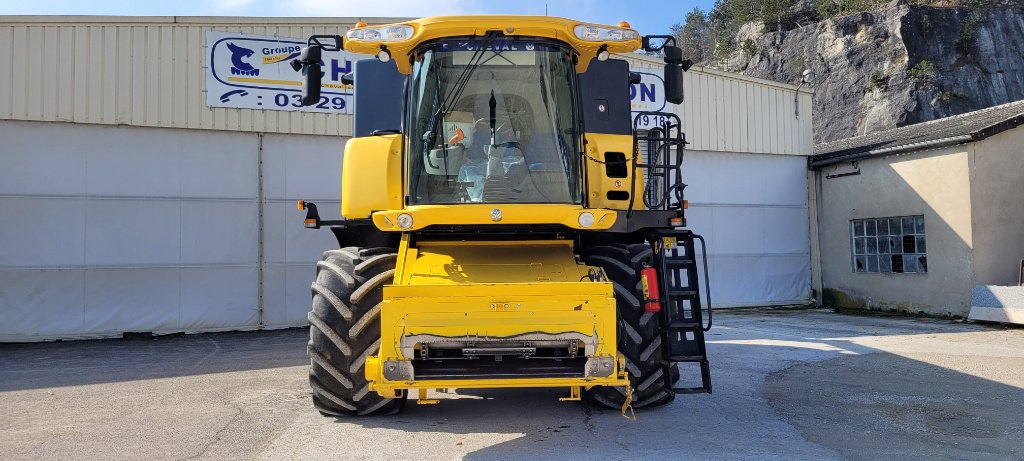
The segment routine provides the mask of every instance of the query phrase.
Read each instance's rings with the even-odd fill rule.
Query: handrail
[[[681,166],[684,156],[684,148],[687,143],[682,128],[681,120],[677,114],[665,112],[644,111],[637,114],[633,121],[633,172],[631,180],[631,190],[635,190],[638,172],[646,169],[644,204],[647,209],[670,209],[673,197],[681,207],[683,202],[683,190],[686,186],[682,182]],[[640,135],[640,123],[646,116],[649,120],[652,116],[661,121],[660,125],[649,130],[647,135]],[[664,188],[653,195],[649,195],[656,177],[660,177],[664,182]],[[641,162],[640,141],[648,142],[648,158],[646,162]],[[634,206],[635,196],[631,193],[627,211],[627,217],[631,216]],[[656,201],[654,195],[659,195]]]

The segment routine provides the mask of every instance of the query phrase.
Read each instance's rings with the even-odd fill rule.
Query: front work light
[[[398,216],[396,220],[398,225],[401,229],[410,229],[413,225],[413,218],[410,214],[404,213]]]
[[[412,26],[404,25],[390,25],[386,26],[350,29],[346,34],[347,39],[372,42],[394,42],[407,40],[412,37],[414,30]]]
[[[635,40],[639,39],[639,34],[636,30],[621,28],[609,28],[592,25],[577,25],[574,29],[575,34],[580,40],[599,42],[617,42]]]
[[[584,228],[588,228],[594,225],[595,221],[595,218],[593,214],[589,212],[584,212],[579,215],[578,220],[579,225]]]

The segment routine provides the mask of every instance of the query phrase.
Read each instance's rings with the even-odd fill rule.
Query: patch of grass
[[[887,77],[883,74],[881,70],[876,70],[872,72],[869,78],[869,89],[880,89],[884,88],[887,82]]]

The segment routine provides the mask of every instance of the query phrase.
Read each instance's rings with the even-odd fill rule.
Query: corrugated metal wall
[[[690,144],[689,149],[707,151],[808,155],[813,154],[812,126],[811,122],[812,94],[808,89],[802,89],[797,100],[800,117],[796,115],[794,99],[796,86],[788,85],[700,67],[695,67],[684,74],[685,102],[675,108],[681,119]],[[664,64],[660,59],[637,55],[626,56],[632,68],[660,69]]]
[[[205,107],[206,53],[204,31],[217,30],[296,38],[303,38],[313,34],[343,33],[356,18],[221,18],[174,17],[137,18],[87,17],[7,17],[0,17],[0,70],[0,102],[0,119],[48,121],[278,133],[351,135],[351,117],[346,115]],[[683,76],[688,100],[678,108],[694,150],[765,153],[811,155],[810,92],[802,92],[799,99],[801,118],[794,116],[794,87],[707,69],[693,68]],[[660,60],[639,55],[629,55],[628,59],[634,67],[659,68]],[[389,22],[395,19],[363,18],[369,22]]]
[[[46,121],[257,132],[335,135],[351,135],[351,116],[283,111],[213,108],[206,107],[205,80],[207,61],[204,31],[217,30],[294,38],[303,38],[315,34],[341,34],[357,19],[220,18],[156,17],[152,18],[20,17],[0,17],[0,102],[0,119]]]

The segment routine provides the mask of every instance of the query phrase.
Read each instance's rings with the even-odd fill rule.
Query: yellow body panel
[[[587,160],[586,160],[588,192],[590,207],[623,210],[628,208],[630,198],[615,199],[609,198],[608,191],[628,192],[634,199],[633,209],[644,209],[643,195],[644,181],[642,176],[637,178],[635,187],[631,192],[632,177],[635,171],[633,167],[633,140],[631,135],[618,135],[594,133],[587,133],[586,138]],[[606,161],[605,154],[609,152],[617,152],[625,155],[626,162],[626,172],[624,177],[608,177],[606,164],[600,162]]]
[[[429,285],[517,283],[527,284],[526,293],[533,282],[577,282],[587,276],[587,266],[576,264],[568,241],[543,241],[537,240],[508,243],[471,241],[465,242],[420,242],[414,250],[415,259],[410,261],[396,279],[397,284],[414,286]],[[577,288],[583,294],[603,294],[606,288],[600,284],[589,283]],[[492,260],[481,257],[489,254],[501,255],[504,259]]]
[[[341,215],[348,219],[368,218],[373,211],[402,208],[402,190],[401,161],[403,136],[397,134],[354,138],[346,142],[343,160],[342,180]]]
[[[616,42],[594,42],[581,40],[575,36],[574,28],[579,25],[595,25],[603,27],[614,27],[606,25],[594,24],[561,18],[544,16],[438,16],[419,19],[400,23],[414,27],[413,36],[406,40],[393,42],[346,40],[343,45],[346,51],[375,55],[384,45],[390,51],[400,72],[408,75],[411,70],[411,63],[407,56],[417,46],[425,41],[442,38],[464,36],[482,36],[491,31],[498,31],[507,36],[543,37],[559,40],[572,46],[580,55],[576,68],[577,73],[585,72],[592,58],[596,56],[598,49],[604,44],[610,53],[627,53],[640,49],[641,41],[638,34],[635,40]]]
[[[404,208],[373,213],[373,222],[378,229],[385,231],[411,231],[421,229],[431,225],[477,225],[540,224],[562,224],[570,228],[583,229],[579,222],[580,213],[588,212],[594,215],[594,224],[586,229],[608,229],[615,223],[616,215],[615,211],[600,209],[584,209],[581,205],[559,204],[454,204],[452,205],[415,205]],[[404,213],[411,215],[413,219],[412,227],[405,229],[399,228],[397,220],[398,216]],[[493,210],[500,210],[501,216],[500,220],[495,220],[492,214]]]
[[[402,389],[527,387],[624,386],[628,383],[616,349],[616,307],[611,282],[591,280],[590,273],[597,279],[604,279],[602,270],[577,263],[571,241],[459,242],[421,242],[414,247],[407,236],[401,244],[394,284],[385,286],[381,312],[381,340],[379,353],[367,359],[365,372],[371,389],[387,397],[395,396]],[[469,343],[484,347],[504,341],[528,341],[537,342],[578,340],[581,359],[586,358],[586,373],[568,377],[547,377],[475,378],[471,375],[454,379],[417,379],[411,362],[424,344],[430,347],[454,342]],[[591,374],[591,366],[600,371]],[[494,360],[484,357],[475,360]]]

